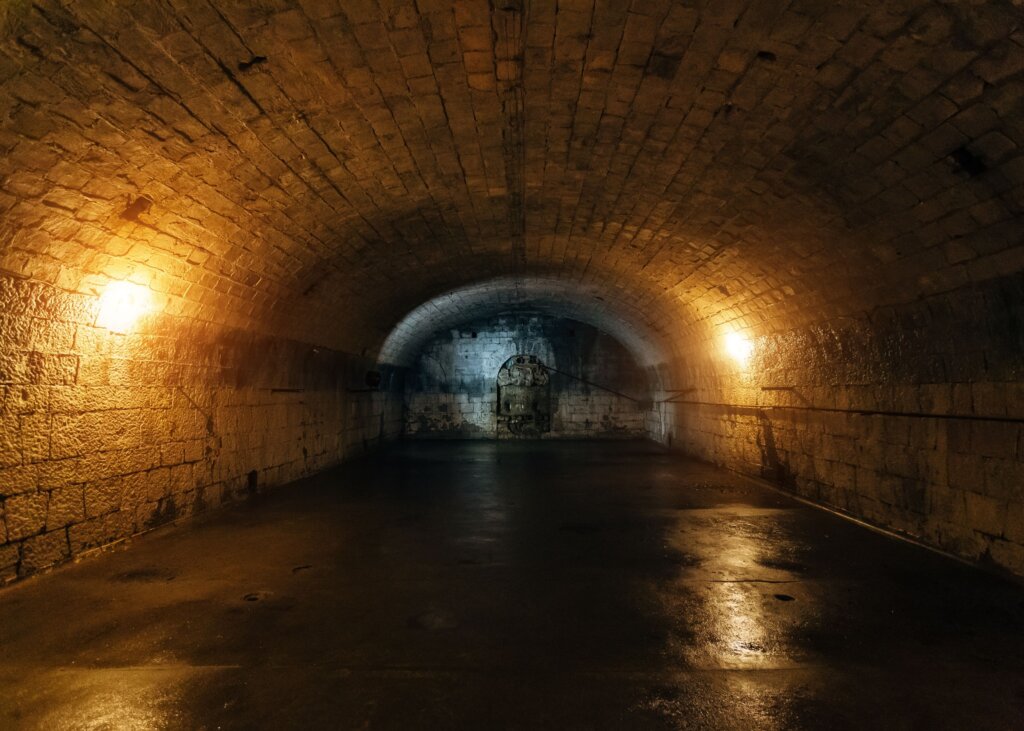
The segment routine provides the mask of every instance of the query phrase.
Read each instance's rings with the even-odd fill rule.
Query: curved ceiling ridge
[[[655,366],[670,359],[672,350],[668,338],[640,311],[622,299],[595,285],[547,277],[529,276],[497,278],[452,289],[428,300],[407,313],[394,327],[379,350],[378,362],[396,365],[408,365],[425,342],[438,331],[509,311],[528,309],[549,315],[574,319],[596,327],[619,340],[643,366]]]

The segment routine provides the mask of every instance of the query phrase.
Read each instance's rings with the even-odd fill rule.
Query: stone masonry
[[[1015,275],[904,307],[878,309],[869,317],[838,320],[766,337],[757,343],[754,360],[744,372],[726,362],[693,364],[678,375],[678,383],[692,385],[680,402],[662,409],[664,440],[685,451],[748,474],[766,478],[805,497],[958,555],[1024,574],[1024,277]]]
[[[241,493],[317,470],[402,429],[402,370],[433,337],[515,307],[582,322],[616,338],[642,368],[656,405],[640,416],[649,434],[693,454],[768,478],[802,495],[964,556],[1024,575],[1021,402],[1024,167],[1024,8],[1019,0],[714,0],[313,0],[117,2],[86,0],[11,0],[0,4],[0,572],[4,580]],[[117,279],[148,286],[156,312],[134,333],[117,336],[94,326],[97,297]],[[741,368],[722,352],[729,332],[750,338],[754,359]],[[382,391],[367,391],[365,372],[383,372]]]
[[[0,277],[0,336],[5,346],[0,356],[0,583],[23,576],[95,547],[313,473],[400,431],[401,389],[370,392],[364,384],[367,362],[340,353],[160,317],[143,335],[118,335],[94,326],[96,304],[92,298],[68,295],[48,286]]]

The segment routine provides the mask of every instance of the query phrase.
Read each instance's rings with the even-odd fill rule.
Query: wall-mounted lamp
[[[724,339],[724,345],[727,353],[732,358],[742,367],[746,366],[753,351],[753,343],[745,336],[737,332],[729,332]]]
[[[106,328],[114,332],[123,333],[128,332],[137,321],[151,310],[151,293],[147,287],[124,281],[110,281],[99,300],[99,310],[96,322],[97,326]]]

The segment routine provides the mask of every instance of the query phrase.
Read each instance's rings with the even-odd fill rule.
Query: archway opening
[[[497,434],[499,438],[537,438],[551,431],[551,381],[548,369],[536,355],[518,354],[507,359],[502,365],[496,377],[497,391]]]

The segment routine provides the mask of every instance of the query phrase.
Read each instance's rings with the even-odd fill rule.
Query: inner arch
[[[378,361],[383,364],[409,366],[424,343],[435,333],[471,320],[489,317],[505,312],[526,308],[547,315],[573,318],[611,334],[627,348],[641,366],[655,368],[671,360],[673,351],[665,333],[642,312],[617,298],[606,289],[567,280],[539,277],[516,278],[508,277],[489,280],[450,290],[423,303],[404,316],[392,330],[379,350]]]

